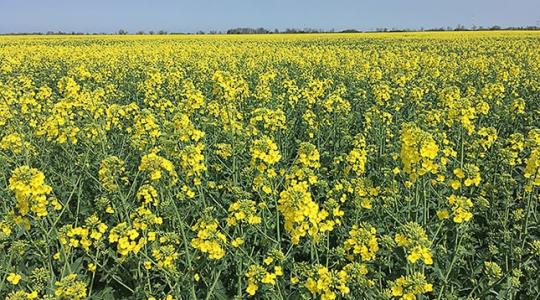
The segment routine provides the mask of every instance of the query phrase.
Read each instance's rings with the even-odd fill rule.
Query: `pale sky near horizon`
[[[266,0],[262,1],[248,0],[205,0],[191,1],[157,0],[151,1],[129,0],[0,0],[0,33],[61,31],[68,32],[115,32],[121,28],[130,32],[155,30],[165,30],[171,32],[190,32],[215,30],[220,31],[238,27],[263,27],[268,29],[305,28],[344,30],[344,29],[372,30],[383,27],[417,29],[464,25],[470,28],[474,25],[487,27],[497,25],[504,27],[540,25],[540,0],[459,0],[447,1],[425,0],[336,0],[332,1],[306,0]]]

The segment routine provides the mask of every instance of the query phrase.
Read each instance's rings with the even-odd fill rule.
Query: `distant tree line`
[[[296,28],[288,28],[284,30],[280,30],[276,29],[272,30],[266,29],[262,27],[256,28],[242,27],[230,29],[225,32],[225,34],[270,34],[274,33],[287,34],[320,33],[332,33],[336,32],[343,33],[379,32],[407,32],[430,31],[478,31],[501,30],[540,30],[540,26],[507,27],[503,27],[496,25],[489,27],[478,26],[474,25],[469,27],[459,24],[455,27],[449,27],[451,26],[436,28],[422,28],[418,29],[398,28],[388,28],[384,27],[373,30],[358,30],[353,28],[337,31],[333,29],[328,30],[309,28],[300,29]],[[224,34],[221,32],[217,32],[208,32],[211,34]],[[204,34],[206,33],[201,31],[197,34]]]
[[[267,34],[273,32],[264,28],[260,27],[261,28],[236,28],[230,29],[226,31],[226,34]]]
[[[469,27],[459,24],[454,27],[449,26],[437,28],[422,28],[418,29],[398,28],[393,27],[391,28],[382,27],[371,30],[366,30],[348,29],[337,31],[333,29],[326,30],[322,29],[306,28],[301,29],[297,28],[288,28],[284,30],[280,30],[276,29],[272,30],[261,27],[257,28],[243,27],[233,28],[226,31],[218,31],[214,30],[208,31],[198,31],[194,33],[174,32],[169,32],[164,30],[152,31],[136,31],[133,34],[140,35],[195,34],[298,34],[321,33],[335,33],[333,32],[346,33],[377,32],[407,32],[430,31],[478,31],[501,30],[540,30],[540,26],[503,27],[496,25],[488,27],[478,26],[474,25]],[[44,32],[31,32],[5,33],[0,35],[103,35],[114,34],[123,35],[132,34],[123,28],[114,33],[98,32],[89,33],[79,32],[50,31]]]
[[[288,33],[316,33],[335,32],[334,28],[330,30],[325,30],[310,28],[299,29],[295,28],[288,28],[282,31],[277,29],[271,30],[260,27],[261,28],[251,28],[243,27],[241,28],[235,28],[227,30],[225,34],[255,34]]]

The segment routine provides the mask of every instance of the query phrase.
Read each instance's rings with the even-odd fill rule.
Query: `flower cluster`
[[[180,141],[185,142],[192,141],[196,142],[203,138],[205,134],[203,131],[196,129],[195,125],[191,121],[188,115],[181,113],[173,117],[174,128],[177,135]]]
[[[531,148],[530,154],[526,161],[526,164],[524,172],[524,177],[530,180],[526,187],[527,191],[532,191],[533,186],[540,187],[540,130],[536,129],[529,132],[529,143],[531,144]]]
[[[131,141],[132,145],[138,149],[142,150],[148,147],[152,147],[156,144],[157,140],[162,134],[159,124],[156,118],[152,112],[145,110],[138,115],[134,120],[133,133],[133,137]]]
[[[344,296],[350,294],[350,288],[347,286],[348,276],[347,272],[343,270],[337,271],[330,270],[326,267],[318,265],[313,268],[308,274],[304,286],[314,295],[320,296],[321,299],[327,300],[336,299],[337,295]]]
[[[191,244],[194,248],[199,250],[204,253],[207,253],[209,258],[215,260],[219,260],[224,256],[226,252],[224,247],[227,241],[226,236],[219,230],[218,226],[218,222],[214,220],[207,221],[201,218],[191,229],[197,233],[196,237],[191,240]]]
[[[448,197],[448,202],[451,206],[453,217],[453,221],[456,223],[461,223],[464,221],[470,221],[474,215],[471,213],[471,208],[473,207],[473,203],[468,197],[452,195]]]
[[[256,190],[262,189],[261,190],[268,194],[272,191],[270,180],[278,175],[273,166],[280,161],[281,157],[278,147],[273,140],[266,136],[254,141],[250,149],[251,157],[251,166],[259,172],[255,177],[253,185]]]
[[[376,229],[368,224],[364,224],[360,226],[354,225],[349,232],[349,237],[344,243],[344,248],[348,251],[352,250],[352,253],[356,255],[360,255],[362,261],[371,261],[375,259],[375,256],[379,248],[376,235]]]
[[[304,142],[298,146],[298,152],[297,157],[294,163],[291,167],[289,171],[286,175],[286,180],[289,182],[297,182],[304,181],[311,185],[316,184],[318,180],[318,175],[317,177],[316,171],[320,166],[320,155],[315,145],[310,143]]]
[[[86,285],[83,281],[77,280],[77,274],[69,274],[61,279],[60,281],[55,282],[55,290],[54,295],[59,299],[71,299],[75,300],[84,299],[87,297],[87,289]]]
[[[20,154],[25,150],[30,150],[32,145],[28,142],[24,141],[23,136],[20,136],[22,135],[15,133],[11,133],[13,134],[8,134],[3,137],[0,141],[0,150],[8,150],[12,151],[15,155],[19,155]]]
[[[100,221],[97,215],[95,214],[86,219],[86,225],[84,226],[73,227],[71,224],[61,228],[60,233],[59,240],[61,244],[70,248],[80,248],[86,251],[88,251],[91,246],[101,241],[108,227],[108,226]]]
[[[407,260],[412,263],[416,263],[418,260],[422,260],[425,264],[430,265],[433,263],[432,256],[430,249],[432,243],[429,239],[424,229],[417,223],[411,222],[405,224],[399,228],[399,232],[395,236],[395,241],[399,247],[403,247],[407,255]]]
[[[140,187],[136,194],[137,198],[142,204],[142,206],[157,206],[159,202],[157,190],[151,185],[145,184]]]
[[[185,148],[180,151],[180,166],[184,174],[189,178],[193,178],[195,185],[199,185],[203,174],[207,169],[205,162],[205,158],[203,152],[205,145],[199,142],[198,144],[186,146]]]
[[[439,147],[433,138],[432,135],[424,131],[415,125],[410,123],[403,124],[403,127],[401,133],[401,157],[403,164],[403,169],[406,174],[408,174],[413,182],[419,177],[427,173],[432,173],[436,174],[438,170],[437,164],[435,162],[439,149]]]
[[[250,119],[250,125],[253,126],[253,130],[256,135],[259,131],[255,128],[257,124],[261,124],[263,129],[272,132],[282,129],[286,129],[285,125],[286,119],[285,113],[280,109],[272,110],[264,108],[260,108],[254,110]]]
[[[141,236],[139,231],[131,227],[125,222],[117,225],[111,229],[108,238],[109,243],[117,243],[116,249],[117,253],[122,257],[129,255],[131,253],[137,254],[145,244],[146,242],[145,238]]]
[[[348,164],[345,170],[348,174],[349,170],[351,170],[358,176],[362,175],[365,171],[365,167],[367,160],[367,154],[365,138],[362,136],[357,136],[353,143],[353,149],[349,153],[346,158]]]
[[[49,203],[47,196],[52,192],[52,188],[45,183],[45,175],[37,169],[26,166],[16,168],[13,172],[9,180],[9,189],[14,192],[17,203],[18,212],[21,216],[25,216],[30,212],[34,213],[37,217],[44,217],[48,215],[48,210],[47,210]]]
[[[271,286],[275,286],[277,278],[283,275],[282,267],[278,266],[274,266],[273,270],[269,271],[262,266],[258,265],[251,265],[245,275],[247,279],[247,285],[246,292],[253,297],[259,288],[260,283]]]
[[[316,202],[314,202],[311,194],[308,189],[308,185],[305,181],[290,185],[286,190],[280,193],[278,210],[284,216],[284,225],[285,229],[291,236],[291,243],[298,244],[301,238],[307,235],[312,236],[316,241],[319,237],[319,234],[333,229],[333,221],[329,220],[325,220],[329,213],[325,210],[321,210]]]
[[[152,252],[152,256],[157,263],[156,264],[158,267],[169,271],[176,271],[176,266],[175,261],[179,258],[179,254],[176,250],[176,247],[173,245],[163,245],[153,249]]]
[[[402,276],[395,280],[391,285],[391,292],[392,296],[405,300],[414,300],[419,295],[425,294],[431,292],[432,292],[433,288],[432,284],[428,283],[423,273],[414,273],[407,276]]]
[[[252,225],[256,225],[261,223],[262,221],[261,217],[257,213],[256,202],[251,200],[240,200],[231,204],[228,209],[228,216],[226,219],[228,226],[235,226],[240,223],[246,223]]]
[[[102,160],[98,173],[99,178],[102,185],[105,190],[110,191],[114,191],[118,190],[120,186],[119,183],[127,182],[127,178],[124,176],[125,170],[125,162],[117,157],[115,156],[109,156]]]
[[[142,157],[141,162],[139,166],[139,171],[148,173],[150,181],[159,181],[163,176],[163,172],[166,172],[170,181],[170,184],[174,184],[177,180],[178,175],[175,170],[173,163],[167,159],[158,155],[154,153],[150,153]]]
[[[453,174],[459,179],[455,180],[452,180],[450,184],[453,189],[458,189],[461,185],[461,179],[466,187],[473,186],[479,186],[481,179],[480,171],[478,167],[472,164],[465,164],[463,168],[458,168],[454,169]]]

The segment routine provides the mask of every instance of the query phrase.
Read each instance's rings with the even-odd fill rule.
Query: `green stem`
[[[180,216],[176,203],[173,204],[175,210],[176,216],[180,224],[180,228],[183,241],[184,247],[186,254],[186,259],[188,266],[189,271],[188,272],[189,274],[193,270],[191,262],[191,258],[187,239],[184,228],[184,223]],[[192,281],[192,278],[190,278],[191,283],[190,288],[191,295],[192,299],[197,299],[196,293],[195,291],[195,287]]]
[[[437,299],[441,299],[442,296],[445,288],[448,282],[448,279],[453,269],[455,261],[457,260],[458,256],[458,249],[460,245],[462,240],[462,236],[459,231],[460,227],[458,226],[456,230],[456,235],[454,251],[451,263],[450,264],[449,268],[446,274],[443,282],[443,286],[442,286],[438,296]]]
[[[211,299],[211,297],[215,288],[215,286],[220,278],[221,270],[218,270],[218,271],[215,277],[216,277],[207,295],[205,299],[207,300]]]

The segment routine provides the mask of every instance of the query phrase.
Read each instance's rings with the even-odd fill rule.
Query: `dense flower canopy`
[[[428,299],[484,298],[496,295],[504,299],[537,297],[540,293],[540,196],[540,34],[533,32],[451,32],[443,33],[335,34],[231,36],[40,36],[0,37],[0,257],[0,295],[9,299],[221,299],[257,297],[264,299]]]

